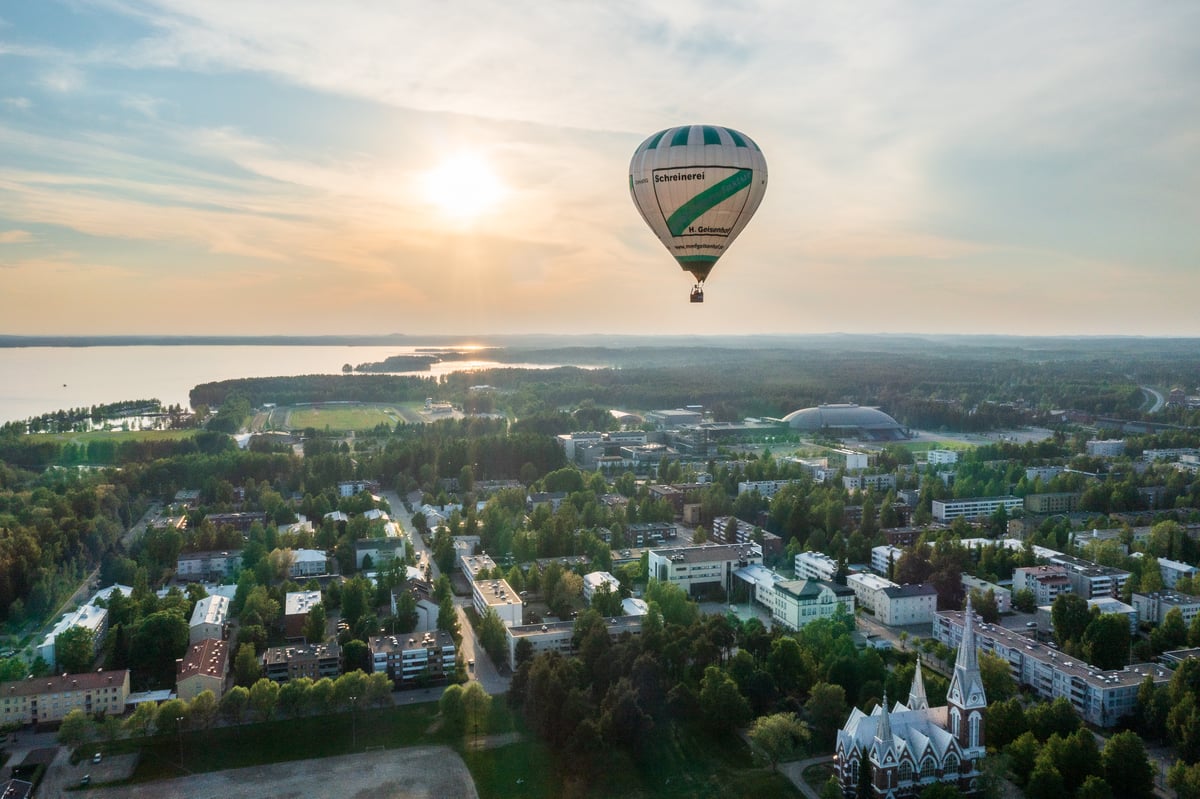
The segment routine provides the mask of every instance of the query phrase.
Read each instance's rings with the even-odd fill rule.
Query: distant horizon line
[[[825,333],[759,333],[698,335],[678,333],[562,333],[422,334],[400,333],[374,334],[167,334],[0,334],[0,348],[47,347],[223,345],[229,346],[270,344],[284,346],[377,346],[403,343],[413,345],[439,344],[465,346],[499,341],[538,340],[549,342],[568,340],[664,341],[695,346],[711,346],[714,341],[849,339],[882,339],[1056,341],[1185,341],[1200,340],[1200,335],[1090,334],[938,333],[902,332],[851,333],[837,331]]]

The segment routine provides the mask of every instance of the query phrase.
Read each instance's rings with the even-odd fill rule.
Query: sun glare
[[[447,159],[425,174],[423,180],[424,193],[429,202],[447,217],[460,221],[469,221],[486,213],[498,204],[505,194],[505,189],[487,162],[476,154],[463,153]]]

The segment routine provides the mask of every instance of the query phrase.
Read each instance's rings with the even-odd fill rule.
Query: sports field
[[[407,419],[397,405],[378,404],[338,403],[277,409],[272,415],[272,425],[278,428],[297,430],[312,428],[319,430],[351,431],[370,430],[381,424],[392,426]]]

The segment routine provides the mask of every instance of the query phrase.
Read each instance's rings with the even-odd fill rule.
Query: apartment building
[[[815,619],[832,617],[840,608],[853,616],[855,604],[855,595],[853,589],[823,581],[802,579],[775,582],[768,598],[772,614],[772,622],[796,631]]]
[[[989,652],[1006,661],[1017,684],[1029,687],[1040,698],[1052,700],[1062,696],[1072,704],[1085,722],[1105,728],[1114,727],[1135,713],[1139,686],[1149,676],[1157,686],[1169,683],[1171,672],[1162,666],[1146,663],[1133,664],[1118,670],[1101,670],[1000,626],[983,623],[976,618],[973,622],[976,643],[981,651]],[[935,639],[953,649],[960,644],[963,633],[963,611],[940,611],[935,616],[933,630]]]
[[[932,514],[936,520],[946,523],[958,518],[973,519],[990,517],[1002,506],[1010,514],[1013,510],[1023,507],[1023,499],[1015,496],[1005,496],[948,500],[932,500]]]
[[[326,677],[336,679],[341,673],[341,658],[340,647],[336,640],[321,643],[297,644],[280,647],[270,647],[264,652],[261,663],[264,677],[277,682],[282,682],[306,676],[314,681]]]
[[[444,682],[455,673],[457,652],[453,637],[448,632],[439,630],[405,635],[377,636],[371,637],[368,643],[372,658],[374,673],[386,673],[397,688],[416,687],[424,684]]]
[[[833,582],[838,572],[838,562],[823,552],[807,551],[796,554],[794,561],[794,572],[797,579],[815,579]]]
[[[124,713],[126,701],[130,693],[129,670],[104,671],[100,670],[93,672],[28,678],[24,680],[0,683],[0,725],[40,724],[61,721],[71,710],[78,709],[91,716],[102,713],[111,716],[119,716]]]
[[[189,624],[189,642],[193,645],[207,639],[216,639],[221,640],[226,638],[229,614],[230,601],[227,597],[220,595],[210,595],[196,602]]]
[[[205,690],[209,690],[218,700],[224,695],[224,685],[229,663],[229,646],[227,641],[216,639],[207,639],[191,644],[183,659],[177,660],[177,671],[176,692],[179,699],[189,702]]]
[[[753,544],[724,544],[651,550],[648,554],[649,579],[676,584],[691,595],[716,586],[731,591],[734,570],[752,564],[762,564],[762,548]]]
[[[523,616],[524,602],[515,590],[503,579],[485,579],[472,582],[472,594],[474,610],[482,618],[491,608],[506,626],[518,626],[523,624]]]

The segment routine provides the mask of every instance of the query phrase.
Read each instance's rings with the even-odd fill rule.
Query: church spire
[[[877,725],[875,738],[889,748],[893,745],[893,736],[890,723],[890,718],[887,695],[885,690],[881,706],[881,716]]]
[[[977,672],[979,668],[974,629],[974,614],[970,596],[968,593],[964,616],[964,625],[962,641],[956,658],[955,669],[956,674],[961,669],[969,672],[973,671]]]
[[[908,700],[907,705],[910,710],[927,710],[929,706],[922,675],[920,655],[918,655],[916,662],[914,677]]]

